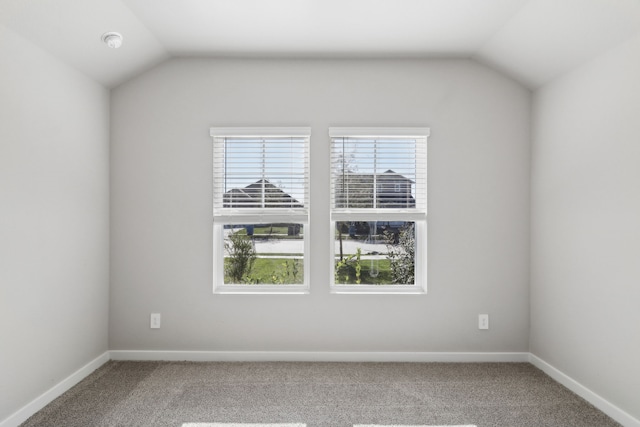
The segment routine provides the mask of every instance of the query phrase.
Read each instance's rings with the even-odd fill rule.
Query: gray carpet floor
[[[24,423],[24,427],[52,426],[81,427],[146,426],[197,427],[251,424],[288,424],[309,427],[351,427],[355,425],[432,426],[529,426],[606,427],[620,425],[528,363],[302,363],[280,362],[261,363],[131,362],[110,361]]]

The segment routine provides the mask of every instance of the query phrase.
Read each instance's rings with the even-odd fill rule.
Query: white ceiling
[[[640,0],[0,0],[0,23],[19,34],[108,87],[112,87],[172,56],[198,55],[203,56],[292,57],[318,58],[337,57],[377,58],[453,57],[473,58],[497,68],[533,89],[640,32]],[[125,37],[122,48],[115,50],[106,48],[99,37],[106,31],[118,31]]]

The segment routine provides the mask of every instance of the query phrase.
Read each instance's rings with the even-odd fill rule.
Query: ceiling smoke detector
[[[122,41],[123,39],[122,35],[116,32],[107,32],[102,35],[102,41],[110,48],[118,48],[122,45]]]

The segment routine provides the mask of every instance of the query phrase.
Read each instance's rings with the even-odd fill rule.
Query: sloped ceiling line
[[[196,55],[202,56],[339,58],[352,57],[390,58],[471,57],[508,75],[530,88],[534,89],[640,33],[640,0],[385,0],[162,0],[0,0],[0,23],[107,87],[113,87],[173,56]],[[124,35],[124,45],[119,49],[107,49],[99,38],[105,31],[118,31]]]

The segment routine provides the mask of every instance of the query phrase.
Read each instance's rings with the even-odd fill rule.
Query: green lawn
[[[253,234],[253,238],[260,239],[264,239],[272,237],[276,237],[279,239],[303,239],[302,232],[297,235],[288,236],[288,227],[284,226],[266,226],[264,227],[254,227]],[[244,228],[240,228],[234,233],[241,236],[246,236],[248,231]]]
[[[366,259],[361,259],[360,262],[361,269],[360,274],[360,284],[391,284],[390,263],[389,259],[383,259],[373,260],[374,267],[377,262],[377,272],[379,273],[375,277],[371,275],[372,267],[372,260]],[[336,284],[357,284],[357,278],[355,262],[352,262],[347,265],[339,269],[337,273]],[[376,269],[374,268],[374,275]]]
[[[259,235],[287,235],[288,231],[287,227],[279,227],[276,226],[272,227],[254,227],[254,236]],[[237,233],[241,235],[246,235],[246,229],[242,227]]]
[[[303,259],[277,258],[256,258],[251,272],[249,275],[250,283],[255,284],[300,284],[304,281],[303,263]],[[225,283],[230,283],[229,278],[225,276]],[[230,260],[225,258],[225,266]]]
[[[254,263],[250,274],[248,283],[253,284],[302,284],[304,276],[304,267],[302,259],[282,258],[261,258],[257,257]],[[369,260],[371,259],[360,259],[360,284],[391,284],[390,261],[386,259]],[[356,262],[353,260],[346,265],[340,268],[337,274],[336,284],[357,284]],[[225,276],[225,283],[230,283],[229,277]],[[225,265],[229,262],[229,258],[225,258]],[[377,269],[377,275],[374,274]]]

